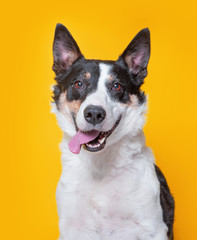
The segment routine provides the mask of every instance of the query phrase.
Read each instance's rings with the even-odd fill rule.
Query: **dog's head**
[[[54,97],[55,104],[54,108],[59,124],[63,131],[72,137],[69,145],[72,152],[79,153],[81,144],[87,150],[93,152],[97,152],[118,141],[127,134],[135,135],[143,128],[146,97],[140,88],[147,74],[147,69],[150,53],[150,33],[148,29],[141,30],[130,43],[121,56],[115,61],[88,60],[84,58],[77,44],[67,29],[62,24],[57,24],[55,32],[53,47],[54,62],[53,69],[56,75],[56,79],[57,83],[54,87]]]

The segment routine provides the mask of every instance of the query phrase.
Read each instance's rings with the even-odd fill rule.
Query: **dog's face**
[[[127,134],[136,135],[138,131],[142,129],[144,122],[144,115],[146,98],[140,88],[147,74],[147,66],[150,54],[150,34],[148,29],[144,29],[137,34],[117,61],[110,61],[88,60],[82,55],[77,44],[67,29],[59,23],[56,28],[53,48],[54,60],[53,69],[56,74],[57,85],[54,86],[54,96],[56,113],[60,127],[72,137],[71,141],[78,142],[78,145],[84,145],[85,149],[92,152],[97,152],[104,149],[108,146],[119,140]],[[75,147],[71,144],[71,150]]]

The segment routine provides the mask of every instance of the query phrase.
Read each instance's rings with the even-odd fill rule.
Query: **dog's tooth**
[[[103,139],[98,140],[101,145],[105,140],[105,138],[101,138]]]

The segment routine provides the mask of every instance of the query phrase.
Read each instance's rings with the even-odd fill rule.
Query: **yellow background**
[[[11,240],[53,240],[58,238],[58,219],[55,198],[55,189],[61,172],[60,155],[58,145],[61,140],[62,134],[57,125],[55,117],[50,112],[51,91],[50,87],[54,82],[54,74],[51,69],[52,63],[52,44],[56,22],[60,22],[67,26],[87,58],[116,59],[138,31],[145,27],[150,27],[152,49],[148,75],[143,88],[149,95],[149,106],[148,119],[145,128],[147,143],[153,150],[159,165],[167,178],[176,201],[175,240],[197,240],[197,209],[196,204],[197,192],[197,167],[196,150],[197,108],[196,93],[197,81],[196,72],[197,46],[196,7],[195,0],[182,1],[178,0],[152,1],[143,0],[99,1],[38,1],[5,1],[1,3],[0,25],[1,39],[1,86],[1,151],[0,174],[1,182],[0,239]]]

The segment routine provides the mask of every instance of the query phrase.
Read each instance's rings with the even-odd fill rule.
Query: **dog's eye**
[[[113,91],[120,91],[122,88],[120,84],[119,83],[115,83],[112,88]]]
[[[74,87],[78,89],[81,88],[82,88],[83,84],[81,81],[78,81],[74,83]]]

